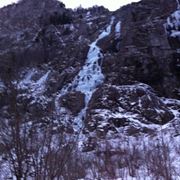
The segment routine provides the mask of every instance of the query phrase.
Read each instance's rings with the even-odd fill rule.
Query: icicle
[[[176,0],[177,4],[177,9],[180,10],[180,1],[178,0]]]

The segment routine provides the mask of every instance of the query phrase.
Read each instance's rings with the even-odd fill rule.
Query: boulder
[[[85,95],[82,93],[78,91],[74,91],[72,92],[68,92],[70,93],[66,94],[60,98],[60,102],[61,106],[65,107],[66,108],[71,111],[72,114],[76,116],[77,116],[80,111],[85,107]]]

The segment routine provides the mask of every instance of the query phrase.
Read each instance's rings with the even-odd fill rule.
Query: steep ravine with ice
[[[65,112],[66,110],[67,109],[63,108],[59,102],[59,99],[64,95],[71,91],[79,91],[85,95],[85,107],[80,111],[78,116],[74,118],[76,119],[73,121],[79,125],[78,130],[83,127],[83,123],[82,121],[86,116],[86,111],[88,107],[89,102],[96,88],[102,84],[104,80],[104,76],[102,73],[101,67],[103,59],[103,54],[97,44],[101,39],[105,38],[109,35],[110,35],[112,27],[113,26],[115,17],[111,17],[111,21],[109,25],[102,31],[98,37],[94,42],[90,44],[90,47],[87,56],[87,58],[84,65],[78,74],[71,83],[64,87],[57,96],[55,100],[56,112],[61,115],[61,113]],[[119,37],[120,31],[120,26],[116,27],[116,29]]]

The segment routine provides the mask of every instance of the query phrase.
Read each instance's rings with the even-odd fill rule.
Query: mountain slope
[[[0,76],[0,138],[2,169],[0,173],[3,180],[8,177],[40,179],[46,178],[52,179],[56,178],[63,179],[92,179],[101,178],[105,179],[126,178],[133,178],[140,179],[147,175],[152,179],[175,179],[179,178],[178,158],[174,161],[175,157],[179,157],[179,133],[180,104],[179,57],[180,11],[175,0],[146,0],[128,5],[114,12],[110,12],[103,7],[94,7],[87,9],[78,8],[77,10],[66,9],[63,3],[53,0],[23,0],[16,4],[0,9],[0,65],[1,69]],[[158,159],[157,167],[153,167],[154,159]],[[147,158],[149,163],[145,164],[148,154],[152,154]],[[165,163],[162,170],[160,164]],[[76,167],[76,173],[72,170]]]

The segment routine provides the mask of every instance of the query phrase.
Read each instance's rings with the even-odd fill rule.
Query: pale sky
[[[62,1],[66,6],[67,7],[73,8],[78,7],[81,3],[82,7],[88,8],[86,7],[92,7],[94,5],[102,5],[109,9],[110,10],[115,10],[119,8],[120,6],[125,5],[132,2],[137,2],[140,0],[62,0]]]
[[[75,8],[81,5],[85,8],[90,7],[94,5],[102,5],[109,9],[110,10],[115,10],[119,8],[120,6],[125,5],[132,2],[137,2],[140,0],[61,0],[66,6],[68,8]],[[2,7],[6,5],[10,4],[14,2],[16,2],[19,0],[0,0],[0,7]]]

